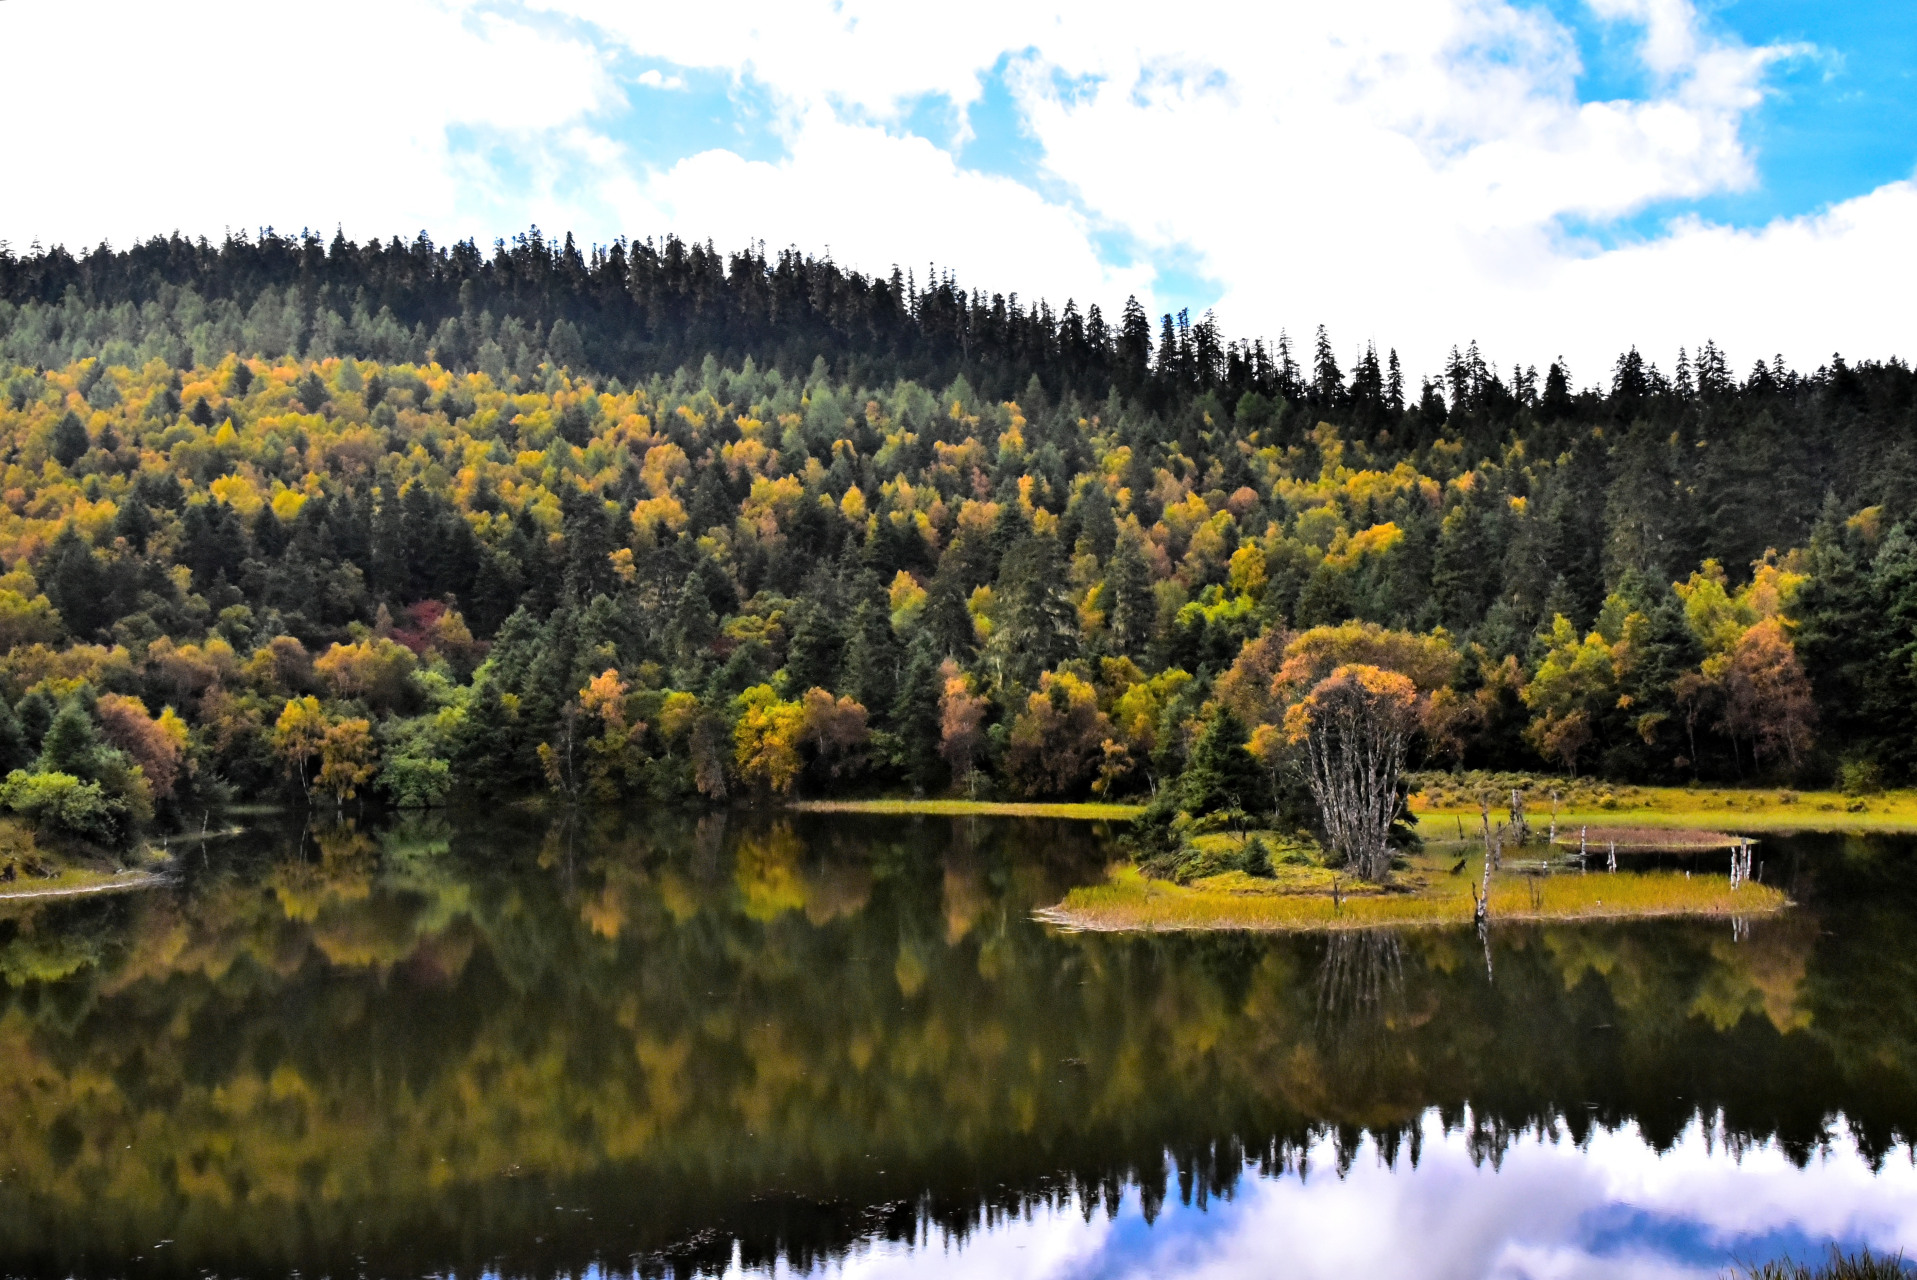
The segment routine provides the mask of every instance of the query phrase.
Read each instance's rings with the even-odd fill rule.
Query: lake
[[[0,1273],[53,1276],[907,1275],[1709,1276],[1730,1264],[1845,1245],[1917,1252],[1917,841],[1834,837],[1768,838],[1765,874],[1802,904],[1777,919],[1443,930],[1322,937],[1064,935],[1030,914],[1099,874],[1113,847],[1101,827],[1041,821],[590,813],[567,820],[510,810],[267,827],[184,854],[177,884],[109,897],[0,906]]]

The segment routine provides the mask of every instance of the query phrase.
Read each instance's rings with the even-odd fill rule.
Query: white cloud
[[[1590,381],[1630,342],[1662,361],[1713,336],[1742,364],[1770,351],[1812,365],[1839,347],[1852,357],[1912,353],[1917,325],[1896,299],[1917,279],[1907,230],[1917,187],[1898,182],[1809,216],[1742,231],[1682,219],[1641,242],[1608,248],[1572,231],[1754,185],[1759,165],[1743,135],[1772,63],[1805,52],[1793,46],[1749,47],[1716,32],[1691,0],[1587,0],[1599,20],[1625,25],[1651,88],[1636,100],[1581,102],[1576,39],[1541,9],[1511,0],[1380,0],[1193,6],[1075,0],[982,0],[961,8],[863,0],[719,0],[703,5],[638,5],[611,0],[351,0],[328,9],[210,0],[183,23],[177,11],[114,0],[24,1],[0,8],[0,42],[52,53],[85,39],[84,82],[61,55],[18,59],[0,89],[0,120],[62,162],[14,173],[0,209],[0,237],[81,243],[179,229],[343,223],[350,234],[507,235],[531,221],[596,239],[672,231],[724,245],[794,243],[870,271],[937,261],[972,286],[1115,307],[1133,290],[1154,307],[1149,264],[1175,262],[1220,286],[1219,317],[1233,334],[1303,333],[1323,321],[1347,354],[1368,338],[1397,346],[1412,369],[1436,367],[1446,347],[1476,336],[1493,357],[1542,363],[1561,353]],[[716,149],[644,164],[674,140],[621,85],[682,91],[691,70],[715,71],[770,105],[776,161]],[[1023,127],[1038,144],[1043,172],[1033,184],[967,170],[947,148],[907,134],[902,123],[928,97],[973,105],[1001,59]],[[1100,244],[1135,246],[1140,264],[1114,268]]]
[[[1894,219],[1905,185],[1753,233],[1682,222],[1644,243],[1606,250],[1563,229],[1631,216],[1651,206],[1751,188],[1758,169],[1741,133],[1771,63],[1804,52],[1796,46],[1749,47],[1714,33],[1689,0],[1591,0],[1598,18],[1631,26],[1652,89],[1645,99],[1580,102],[1575,40],[1543,12],[1498,0],[1373,0],[1369,3],[1175,7],[1078,1],[937,8],[866,2],[732,3],[656,13],[604,0],[538,0],[593,23],[645,56],[726,71],[766,87],[781,105],[790,154],[773,172],[804,200],[851,174],[847,128],[888,122],[926,94],[968,105],[1002,56],[1026,126],[1042,147],[1047,192],[1069,191],[1069,202],[972,198],[975,176],[874,136],[856,150],[915,186],[908,219],[784,209],[777,188],[758,188],[758,223],[806,229],[802,244],[831,243],[839,259],[870,268],[936,256],[985,286],[1116,303],[1138,274],[1089,271],[1085,253],[1053,249],[1074,234],[1104,232],[1221,283],[1217,309],[1231,332],[1266,333],[1327,323],[1348,352],[1368,338],[1399,346],[1413,367],[1435,368],[1448,345],[1477,336],[1495,356],[1543,363],[1562,352],[1588,380],[1631,342],[1663,361],[1711,336],[1740,356],[1775,350],[1812,364],[1840,345],[1855,356],[1908,351],[1913,326],[1854,265],[1881,262],[1913,279]],[[709,160],[645,182],[652,205],[719,231],[738,223],[694,187]]]
[[[187,10],[133,0],[29,0],[0,10],[0,44],[14,53],[0,87],[0,116],[10,137],[33,141],[33,159],[13,168],[0,209],[0,238],[88,246],[106,238],[119,244],[172,229],[218,237],[224,228],[345,229],[356,237],[463,233],[460,223],[494,203],[495,176],[454,154],[447,130],[461,127],[500,144],[550,177],[549,151],[571,145],[559,130],[602,107],[614,92],[598,50],[454,0],[347,0],[325,7],[209,0]]]
[[[1149,273],[1145,269],[1115,270],[1102,265],[1088,240],[1083,218],[1011,180],[962,170],[947,152],[918,136],[897,136],[877,127],[847,123],[826,107],[814,106],[791,126],[788,155],[776,162],[748,161],[729,151],[711,150],[688,158],[657,174],[617,179],[604,193],[623,224],[711,240],[723,248],[763,239],[773,251],[789,243],[882,273],[895,264],[923,278],[928,265],[959,271],[961,283],[1017,289],[1027,300],[1112,297],[1149,290]]]

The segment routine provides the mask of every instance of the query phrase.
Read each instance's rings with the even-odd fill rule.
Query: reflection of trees
[[[1330,933],[1325,940],[1325,954],[1318,973],[1318,1007],[1322,1018],[1333,1026],[1381,1011],[1387,996],[1401,991],[1404,982],[1403,949],[1397,932],[1389,930],[1352,930]]]
[[[1909,1044],[1917,977],[1882,951],[1894,911],[1857,937],[1869,960],[1784,918],[1733,947],[1718,924],[1497,931],[1498,985],[1485,985],[1475,937],[1463,930],[1309,938],[1051,936],[1028,918],[1103,859],[1083,830],[1028,825],[578,816],[571,869],[538,870],[546,823],[493,813],[481,823],[431,819],[376,833],[364,826],[238,852],[178,893],[37,910],[0,925],[0,1145],[19,1170],[0,1182],[0,1258],[58,1255],[45,1269],[84,1272],[83,1241],[177,1239],[179,1264],[241,1271],[375,1253],[399,1271],[498,1263],[508,1273],[650,1254],[702,1228],[716,1233],[676,1257],[813,1256],[863,1233],[950,1226],[1071,1194],[1108,1206],[1134,1181],[1148,1202],[1228,1192],[1247,1165],[1292,1169],[1320,1136],[1347,1162],[1366,1133],[1390,1159],[1416,1156],[1419,1118],[1433,1105],[1493,1163],[1519,1131],[1640,1121],[1656,1143],[1704,1109],[1738,1140],[1775,1135],[1808,1151],[1835,1105],[1877,1141],[1911,1128],[1910,1068],[1872,1056]],[[86,940],[75,964],[39,958],[49,938]]]

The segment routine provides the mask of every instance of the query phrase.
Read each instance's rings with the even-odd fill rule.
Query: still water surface
[[[1768,841],[1767,870],[1804,905],[1777,920],[1503,928],[1324,938],[1064,935],[1029,916],[1098,872],[1110,850],[1095,826],[996,821],[458,815],[260,832],[190,859],[177,886],[133,896],[0,908],[0,1274],[79,1276],[672,1274],[1096,1276],[1169,1275],[1684,1276],[1838,1243],[1917,1253],[1917,843],[1832,837]]]

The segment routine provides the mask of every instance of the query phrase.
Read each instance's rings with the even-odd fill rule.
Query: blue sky
[[[10,177],[0,239],[74,244],[271,225],[489,241],[535,224],[596,241],[673,233],[721,244],[795,245],[865,269],[955,270],[964,284],[1114,310],[1135,293],[1154,311],[1214,308],[1230,333],[1269,336],[1327,325],[1341,348],[1396,346],[1416,370],[1473,337],[1505,364],[1568,356],[1588,381],[1633,342],[1663,363],[1713,337],[1741,363],[1776,350],[1811,366],[1838,348],[1853,356],[1912,355],[1917,325],[1899,299],[1917,279],[1917,6],[1868,0],[1368,0],[1167,6],[1115,0],[974,0],[962,10],[870,0],[711,0],[696,6],[604,0],[340,0],[323,23],[285,0],[198,0],[171,11],[121,0],[18,0],[0,7],[0,40],[15,48],[58,47],[86,33],[92,93],[74,95],[59,59],[29,60],[0,84],[0,111],[17,136],[115,138],[110,159]],[[152,67],[196,65],[208,29],[299,56],[228,59],[219,76],[155,93]]]
[[[1661,204],[1623,222],[1612,232],[1618,236],[1654,235],[1671,216],[1688,210],[1730,225],[1753,228],[1779,217],[1801,215],[1908,177],[1917,169],[1917,6],[1872,0],[1849,3],[1807,3],[1803,0],[1734,0],[1705,10],[1705,20],[1753,47],[1774,44],[1808,46],[1772,69],[1763,103],[1746,117],[1742,132],[1755,158],[1758,180],[1750,189],[1695,201]],[[1556,0],[1547,10],[1576,33],[1585,71],[1578,79],[1579,94],[1589,100],[1644,94],[1647,80],[1629,40],[1629,25],[1600,22],[1577,0]]]

